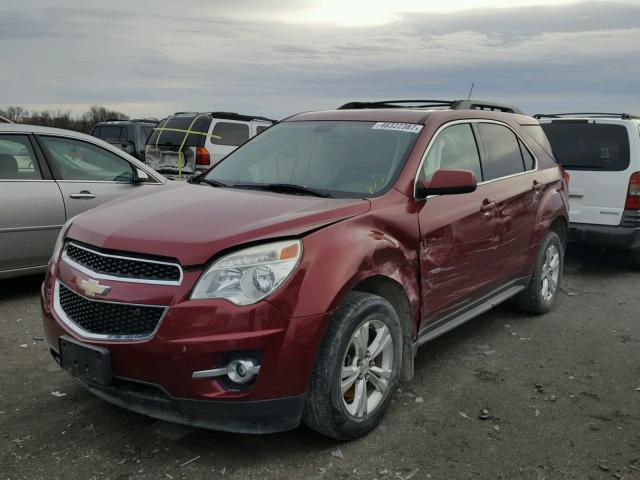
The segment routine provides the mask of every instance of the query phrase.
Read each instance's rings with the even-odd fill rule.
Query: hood
[[[216,253],[234,246],[265,239],[300,235],[311,230],[369,211],[370,201],[361,199],[336,199],[274,193],[261,191],[220,188],[185,183],[144,195],[126,196],[80,215],[73,223],[67,234],[71,238],[100,248],[177,258],[185,266],[205,264]]]

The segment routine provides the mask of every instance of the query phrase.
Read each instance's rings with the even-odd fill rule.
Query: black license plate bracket
[[[79,342],[67,336],[62,336],[59,340],[60,363],[63,369],[80,378],[99,385],[109,385],[112,380],[112,375],[110,353],[107,349]]]

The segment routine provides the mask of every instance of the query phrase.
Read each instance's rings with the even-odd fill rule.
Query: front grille
[[[133,279],[172,282],[179,282],[181,277],[181,271],[179,266],[174,264],[160,263],[153,261],[142,259],[110,255],[83,248],[73,244],[69,244],[66,248],[66,256],[76,263],[96,273],[114,276],[126,279]]]
[[[165,307],[149,306],[141,306],[90,300],[74,292],[63,285],[58,283],[59,293],[59,304],[66,317],[84,331],[91,334],[134,337],[143,337],[151,335],[154,331],[164,312]]]

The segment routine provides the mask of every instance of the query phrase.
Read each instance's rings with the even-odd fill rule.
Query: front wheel
[[[551,231],[546,234],[541,245],[531,277],[531,279],[528,287],[517,295],[515,299],[518,306],[523,310],[530,313],[539,314],[547,313],[553,306],[560,290],[560,283],[562,278],[564,259],[563,243],[555,232]]]
[[[379,296],[360,292],[351,292],[347,296],[332,319],[320,349],[312,377],[303,419],[308,427],[320,433],[339,440],[347,440],[357,438],[371,431],[382,418],[398,382],[402,356],[402,329],[397,315],[391,304]]]

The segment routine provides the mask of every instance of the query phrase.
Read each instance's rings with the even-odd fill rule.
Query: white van
[[[624,114],[595,113],[577,114],[536,114],[550,142],[557,160],[570,175],[569,189],[570,211],[570,240],[631,251],[634,265],[640,269],[640,117]]]
[[[266,118],[227,112],[180,112],[161,120],[147,141],[145,152],[145,162],[154,169],[169,178],[183,179],[208,169],[252,137],[273,125],[277,121]]]

